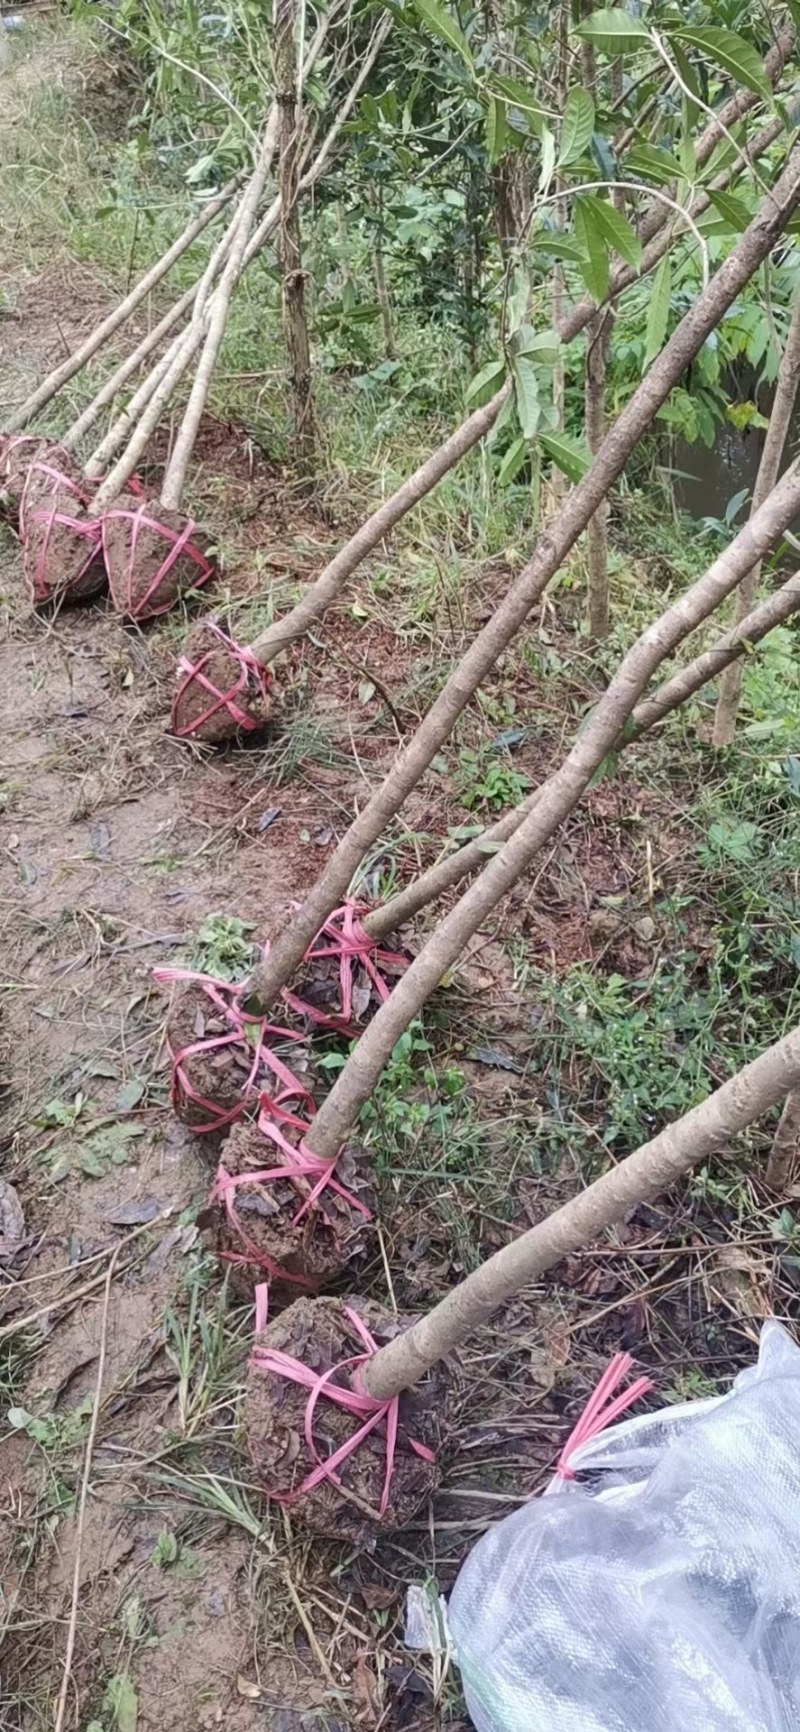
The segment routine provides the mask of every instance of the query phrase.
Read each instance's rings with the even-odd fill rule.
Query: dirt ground
[[[0,531],[0,581],[2,1019],[0,1057],[5,1113],[0,1170],[21,1198],[25,1233],[3,1262],[0,1301],[0,1730],[30,1732],[50,1726],[63,1687],[67,1727],[118,1732],[337,1732],[341,1727],[455,1729],[463,1723],[455,1681],[402,1647],[404,1588],[430,1574],[444,1588],[482,1527],[540,1487],[607,1355],[621,1345],[644,1350],[668,1387],[686,1361],[721,1376],[752,1354],[759,1319],[776,1305],[768,1223],[756,1196],[746,1245],[700,1229],[693,1200],[641,1211],[615,1238],[523,1297],[472,1345],[458,1372],[470,1395],[455,1423],[441,1492],[410,1530],[349,1551],[310,1543],[285,1515],[270,1513],[244,1454],[239,1406],[253,1312],[232,1305],[193,1223],[208,1190],[216,1149],[183,1131],[169,1110],[163,1035],[164,1002],[151,970],[183,962],[208,912],[236,912],[266,939],[309,883],[421,699],[410,652],[372,609],[367,628],[349,609],[303,646],[282,667],[279,715],[270,738],[243,750],[199,756],[164,731],[180,621],[125,632],[104,602],[52,618],[33,617],[22,587],[19,550],[9,531]],[[504,913],[542,962],[557,968],[613,950],[624,972],[645,965],[654,940],[636,898],[645,847],[662,824],[641,787],[621,785],[592,796],[592,837],[572,830]],[[510,1212],[499,1216],[443,1164],[427,1174],[424,1147],[410,1175],[381,1175],[382,1245],[366,1282],[386,1302],[385,1254],[400,1307],[429,1303],[475,1258],[539,1216],[576,1181],[568,1156],[557,1173],[509,1179]],[[244,428],[207,420],[198,451],[197,488],[219,533],[235,518],[241,552],[226,580],[240,594],[310,576],[343,525],[299,503]],[[452,992],[450,1019],[484,1042],[503,1037],[501,1061],[461,1059],[481,1094],[490,1149],[492,1119],[533,1113],[538,1088],[527,1067],[534,1012],[512,991],[506,953],[485,934]],[[0,380],[36,378],[92,323],[106,298],[86,268],[65,260],[32,274],[10,258],[13,317],[0,318]],[[411,804],[395,859],[415,865],[419,837],[465,819],[448,783],[429,781]],[[547,705],[532,675],[517,667],[519,707]],[[658,869],[667,880],[682,849],[679,831],[659,844]],[[558,730],[519,761],[532,774],[558,745]],[[487,569],[475,614],[488,605],[500,574]],[[88,1443],[94,1426],[84,1518],[79,1513]],[[606,907],[629,899],[627,924]]]

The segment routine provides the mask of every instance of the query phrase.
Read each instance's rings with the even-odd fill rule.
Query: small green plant
[[[252,967],[255,957],[255,947],[249,935],[255,930],[254,925],[235,916],[213,913],[205,919],[198,932],[192,958],[192,966],[200,972],[233,982],[244,978]]]
[[[179,1544],[176,1535],[168,1529],[162,1529],[158,1535],[150,1556],[150,1561],[161,1569],[166,1569],[173,1565],[177,1562],[179,1554]]]
[[[496,810],[517,806],[530,786],[530,780],[516,770],[507,754],[500,756],[464,747],[459,754],[459,767],[455,780],[456,791],[462,804],[470,811],[481,806]]]

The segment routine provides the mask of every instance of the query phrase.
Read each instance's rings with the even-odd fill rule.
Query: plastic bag
[[[625,1421],[571,1453],[568,1466],[579,1477],[525,1506],[483,1536],[459,1573],[448,1608],[449,1631],[471,1716],[479,1732],[796,1732],[800,1723],[800,1351],[780,1324],[764,1325],[757,1365],[738,1375],[729,1394]]]

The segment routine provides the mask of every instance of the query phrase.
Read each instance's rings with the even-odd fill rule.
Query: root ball
[[[192,520],[163,506],[156,500],[144,500],[133,494],[122,494],[106,511],[103,521],[103,541],[109,581],[114,606],[127,619],[140,621],[155,617],[169,610],[181,597],[207,583],[214,573],[214,565],[208,554],[210,543]]]
[[[368,1300],[302,1297],[259,1333],[248,1374],[245,1398],[245,1429],[254,1466],[268,1494],[291,1498],[320,1463],[304,1439],[309,1390],[280,1373],[258,1368],[258,1348],[268,1348],[292,1356],[317,1375],[364,1352],[364,1345],[347,1312],[357,1313],[379,1347],[405,1328],[413,1319],[399,1319]],[[413,1452],[412,1441],[436,1451],[446,1432],[451,1399],[447,1369],[440,1366],[416,1387],[400,1396],[398,1437],[387,1507],[382,1517],[379,1512],[386,1474],[386,1429],[382,1421],[337,1468],[341,1488],[328,1478],[298,1496],[291,1510],[309,1531],[332,1540],[367,1543],[380,1531],[407,1525],[437,1486],[439,1475],[438,1461],[428,1461]],[[364,1420],[320,1395],[313,1415],[313,1432],[319,1457],[326,1460],[362,1427]],[[348,1370],[337,1371],[335,1382],[348,1387]]]

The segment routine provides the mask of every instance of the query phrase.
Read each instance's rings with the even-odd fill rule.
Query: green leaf
[[[690,93],[689,97],[683,90],[682,97],[684,133],[688,132],[700,112],[699,103],[700,91],[695,71],[683,49],[676,40],[671,42],[672,55],[683,83]]]
[[[571,482],[578,483],[586,472],[591,462],[591,454],[582,440],[568,434],[542,434],[539,439],[542,449]]]
[[[474,72],[474,62],[468,43],[455,19],[437,0],[414,0],[415,7],[421,19],[432,34],[461,56],[470,71]]]
[[[660,185],[665,185],[681,176],[681,168],[676,158],[667,150],[644,142],[635,144],[628,152],[625,161],[626,168],[634,175],[644,177]]]
[[[566,236],[556,231],[540,229],[533,234],[531,244],[537,251],[558,259],[566,259],[580,264],[584,256],[581,248],[573,237]]]
[[[679,145],[679,159],[682,173],[688,181],[692,182],[696,179],[697,169],[697,163],[694,139],[688,120],[684,125]],[[684,109],[688,109],[688,103],[684,103]]]
[[[492,96],[488,105],[486,119],[486,146],[490,165],[496,164],[503,155],[508,139],[507,109],[505,102]]]
[[[615,774],[618,766],[619,756],[617,752],[612,750],[600,762],[586,786],[587,791],[594,789],[607,777]]]
[[[558,358],[560,350],[560,342],[557,334],[553,331],[535,332],[529,324],[523,324],[513,334],[510,346],[514,355],[519,356],[534,357],[540,365],[553,365]]]
[[[545,112],[531,89],[515,78],[495,73],[491,80],[491,88],[524,114],[545,118]]]
[[[682,26],[668,33],[670,41],[675,38],[699,50],[719,69],[733,77],[737,83],[768,100],[772,100],[772,90],[765,72],[763,61],[754,46],[737,33],[718,26],[694,27]]]
[[[478,407],[489,401],[495,389],[498,388],[505,374],[506,366],[504,359],[490,361],[476,374],[470,383],[465,394],[465,402]]]
[[[529,452],[528,440],[521,434],[513,442],[505,453],[501,462],[497,478],[499,487],[510,484],[515,478],[524,464]]]
[[[109,1679],[103,1701],[103,1710],[113,1716],[116,1732],[137,1732],[138,1714],[138,1698],[129,1674],[125,1672],[116,1674]]]
[[[621,7],[603,8],[593,13],[578,26],[575,33],[582,38],[592,42],[610,54],[620,54],[636,50],[650,39],[646,25]]]
[[[737,196],[724,192],[709,190],[708,196],[713,207],[719,214],[725,218],[733,233],[743,233],[749,225],[751,218],[751,213],[744,200]]]
[[[753,856],[755,844],[759,837],[759,826],[751,821],[724,817],[712,823],[708,830],[708,841],[712,848],[739,862],[749,861]]]
[[[587,195],[587,202],[591,202],[593,216],[607,243],[623,260],[634,268],[638,268],[641,261],[642,245],[631,224],[609,201],[592,195]]]
[[[593,100],[589,92],[579,86],[568,91],[562,119],[558,167],[567,166],[583,155],[591,142],[595,121],[595,109]]]
[[[515,357],[510,364],[514,382],[516,404],[521,430],[527,441],[534,436],[538,428],[541,412],[539,396],[537,372],[531,362],[524,357]]]
[[[166,1568],[175,1563],[178,1557],[178,1542],[174,1533],[167,1529],[162,1529],[158,1535],[150,1556],[150,1561],[162,1568]]]
[[[540,191],[546,193],[549,189],[556,163],[556,144],[555,135],[549,127],[543,126],[541,134],[541,152],[540,171],[538,187]]]
[[[142,1099],[146,1091],[146,1084],[140,1078],[132,1078],[119,1090],[114,1105],[118,1112],[129,1111],[136,1107]]]
[[[667,332],[671,300],[672,272],[670,256],[668,252],[661,261],[652,279],[646,325],[645,350],[643,365],[646,370],[660,352]]]
[[[601,201],[584,196],[576,198],[574,206],[574,231],[583,253],[580,266],[581,274],[591,296],[598,302],[602,302],[606,296],[609,280],[609,266],[608,249],[604,233],[598,224],[593,207]]]

